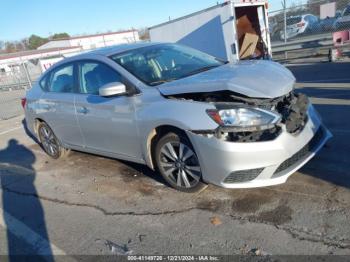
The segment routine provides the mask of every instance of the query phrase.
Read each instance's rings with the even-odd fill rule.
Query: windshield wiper
[[[169,82],[176,80],[178,79],[176,78],[173,78],[169,79],[163,80],[165,79],[161,80],[159,80],[149,83],[149,85],[153,86]]]
[[[210,65],[212,66],[208,66],[197,69],[190,72],[178,78],[163,79],[159,80],[149,83],[149,85],[153,86],[158,85],[169,82],[176,80],[193,75],[206,71],[207,71],[214,68],[221,66],[219,65]]]
[[[211,65],[213,66],[208,66],[204,67],[194,70],[183,76],[181,77],[186,77],[197,74],[203,72],[207,71],[214,68],[218,67],[220,65]]]

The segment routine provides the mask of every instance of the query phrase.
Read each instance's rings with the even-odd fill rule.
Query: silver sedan
[[[141,163],[159,172],[168,184],[179,190],[191,192],[201,189],[206,182],[228,188],[244,188],[283,184],[287,178],[314,156],[331,136],[330,132],[326,129],[307,97],[294,91],[295,78],[285,67],[270,61],[243,61],[231,64],[190,48],[174,44],[160,43],[139,43],[100,49],[66,59],[56,64],[41,76],[36,85],[28,91],[24,105],[28,128],[37,137],[46,153],[55,159],[66,156],[70,149]]]

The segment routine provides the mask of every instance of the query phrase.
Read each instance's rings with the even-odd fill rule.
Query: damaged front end
[[[208,137],[214,136],[219,139],[232,142],[256,142],[269,141],[273,140],[279,136],[284,128],[289,134],[296,135],[302,131],[308,120],[307,111],[309,102],[307,97],[302,94],[298,94],[292,91],[286,95],[272,99],[262,98],[251,98],[229,91],[215,91],[217,92],[180,94],[168,96],[166,97],[170,99],[175,99],[188,100],[212,103],[217,109],[207,111],[208,115],[220,126],[214,130],[191,130],[195,133],[204,135]],[[258,120],[256,126],[254,121],[247,125],[243,124],[237,125],[222,120],[223,113],[233,113],[233,120],[237,114],[241,114],[243,119],[247,114],[253,115],[256,114],[262,119],[265,115],[267,119],[262,125]]]

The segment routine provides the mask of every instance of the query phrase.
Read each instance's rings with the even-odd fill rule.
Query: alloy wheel
[[[163,170],[163,174],[173,183],[179,187],[185,188],[189,189],[195,187],[200,181],[201,175],[201,171],[198,159],[194,152],[190,147],[185,144],[180,142],[168,142],[163,145],[160,150],[160,166]]]
[[[55,136],[50,128],[46,125],[41,125],[39,129],[39,133],[40,141],[43,147],[47,154],[51,155],[50,156],[55,158],[59,157],[60,152],[59,151],[60,146]]]

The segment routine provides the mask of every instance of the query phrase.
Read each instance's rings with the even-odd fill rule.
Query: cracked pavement
[[[269,254],[279,255],[294,254],[343,254],[350,255],[350,160],[348,152],[350,151],[350,118],[340,119],[339,115],[350,116],[350,105],[336,104],[328,105],[323,103],[316,106],[334,137],[320,153],[283,185],[256,189],[224,189],[209,185],[206,189],[199,193],[189,194],[178,192],[168,187],[158,175],[144,166],[122,161],[77,152],[73,152],[64,160],[51,160],[33,140],[26,135],[24,129],[20,128],[4,133],[7,129],[21,127],[23,116],[0,122],[0,164],[1,193],[0,206],[4,212],[10,214],[40,236],[44,237],[59,250],[71,255],[88,254],[142,254],[243,254],[250,250],[258,248]],[[32,254],[38,247],[18,237],[9,238],[10,230],[0,223],[0,254],[8,254],[8,241],[16,241],[17,248],[12,251],[19,254]],[[343,99],[350,99],[350,90],[310,90],[306,89],[302,90],[314,97],[325,99],[336,97],[337,91]],[[212,223],[213,218],[220,223]]]

